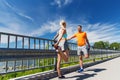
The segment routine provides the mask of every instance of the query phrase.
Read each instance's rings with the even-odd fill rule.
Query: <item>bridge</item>
[[[65,75],[66,77],[67,78],[61,80],[119,80],[120,78],[119,74],[120,72],[120,68],[119,70],[120,64],[120,58],[115,58],[115,59],[104,62],[87,68],[85,68],[84,72],[80,73],[76,72],[77,71],[70,73],[69,73]],[[49,79],[52,80],[58,80],[57,76],[56,78]]]
[[[57,60],[56,55],[57,54],[51,44],[53,44],[53,41],[49,39],[45,39],[37,37],[28,36],[15,34],[7,33],[0,32],[0,74],[3,76],[9,74],[13,74],[15,75],[13,76],[17,78],[11,78],[10,80],[57,80],[56,64]],[[84,67],[86,68],[84,72],[82,73],[77,73],[75,72],[79,67],[78,63],[79,61],[77,54],[77,45],[74,43],[69,42],[70,53],[70,57],[68,62],[66,62],[62,61],[61,65],[63,74],[65,74],[66,78],[65,80],[84,80],[82,79],[89,80],[103,80],[103,79],[108,80],[112,80],[114,79],[109,77],[109,76],[103,75],[109,73],[110,76],[111,74],[111,73],[116,74],[115,76],[118,77],[120,77],[116,75],[118,74],[114,72],[113,73],[115,65],[118,67],[116,69],[120,70],[119,67],[119,61],[120,51],[104,49],[96,49],[92,48],[90,51],[90,58],[88,59],[84,59]],[[29,74],[29,75],[25,73],[27,71],[32,71],[30,72],[35,74]],[[24,75],[20,76],[16,74],[20,72]],[[105,79],[105,77],[108,77],[111,79]],[[3,78],[3,77],[1,79],[5,80]]]

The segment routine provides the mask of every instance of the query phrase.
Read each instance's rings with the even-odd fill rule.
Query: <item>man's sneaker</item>
[[[84,71],[85,70],[80,68],[78,71],[79,73]]]
[[[65,76],[61,75],[63,76],[57,77],[60,79],[65,78]]]

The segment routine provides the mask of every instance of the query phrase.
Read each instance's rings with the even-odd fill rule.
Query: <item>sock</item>
[[[83,67],[80,68],[83,69]]]

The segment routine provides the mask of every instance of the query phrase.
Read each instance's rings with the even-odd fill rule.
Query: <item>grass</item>
[[[0,80],[9,80],[7,79],[18,77],[27,75],[36,73],[46,71],[53,69],[55,68],[53,67],[47,67],[43,68],[36,69],[25,71],[19,72],[9,73],[4,75],[0,75]]]

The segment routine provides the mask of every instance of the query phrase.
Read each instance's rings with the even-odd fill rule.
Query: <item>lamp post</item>
[[[108,47],[106,47],[106,52],[107,58],[109,58],[108,55],[109,54],[108,51]]]
[[[116,47],[114,45],[113,50],[114,48],[114,53],[116,53],[115,49],[116,51]],[[113,54],[113,56],[114,56],[114,55]]]
[[[94,46],[92,46],[93,52],[93,62],[95,62],[95,55]]]

